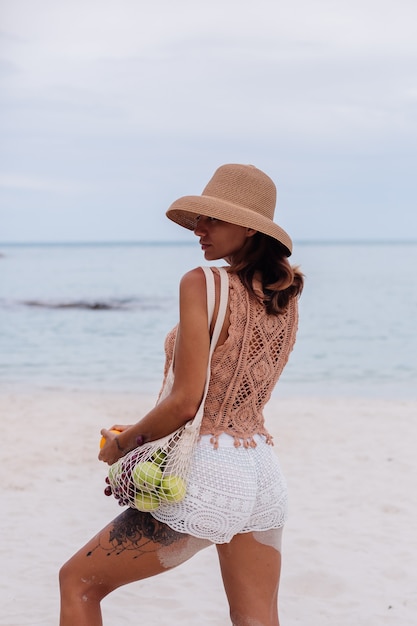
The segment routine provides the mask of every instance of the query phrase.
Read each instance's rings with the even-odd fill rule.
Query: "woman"
[[[61,594],[61,626],[97,626],[102,624],[100,600],[119,586],[163,572],[180,564],[208,545],[216,545],[232,623],[236,626],[278,626],[278,591],[281,563],[281,532],[286,519],[286,487],[262,413],[294,344],[298,318],[297,301],[303,286],[303,275],[287,262],[292,250],[291,238],[273,220],[276,197],[275,185],[265,173],[250,165],[224,165],[217,170],[201,196],[186,196],[173,203],[167,213],[168,218],[195,232],[207,261],[224,259],[228,262],[229,302],[223,327],[213,355],[209,388],[200,432],[201,436],[194,458],[186,497],[182,502],[169,505],[169,523],[159,521],[158,509],[150,514],[127,508],[64,565],[60,572]],[[205,278],[201,267],[184,274],[180,284],[179,325],[167,336],[165,376],[175,352],[174,382],[170,394],[133,426],[114,426],[121,434],[102,429],[106,442],[99,455],[101,460],[111,464],[135,447],[140,440],[150,441],[166,435],[194,417],[203,396],[210,342],[207,319]],[[217,314],[219,285],[218,271],[214,270],[217,300],[212,328]]]

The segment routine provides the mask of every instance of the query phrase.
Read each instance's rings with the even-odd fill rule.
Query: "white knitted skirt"
[[[207,539],[217,544],[229,542],[235,534],[256,531],[263,531],[284,526],[287,515],[287,486],[276,454],[273,447],[265,442],[265,438],[261,436],[253,437],[258,445],[254,448],[234,447],[234,438],[223,433],[219,438],[219,446],[216,450],[210,442],[210,435],[201,437],[193,458],[186,497],[180,503],[164,504],[151,513],[155,518],[165,523],[176,531]]]

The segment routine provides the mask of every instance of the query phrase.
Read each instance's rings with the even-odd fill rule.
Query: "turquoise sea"
[[[165,334],[177,321],[178,283],[182,273],[205,262],[197,243],[165,243],[51,244],[0,244],[0,389],[52,388],[120,391],[155,394],[159,389],[164,361],[163,346]],[[417,398],[417,243],[320,243],[298,242],[291,261],[300,265],[306,276],[306,286],[300,302],[300,322],[297,343],[275,393],[289,395],[356,395],[374,397]]]

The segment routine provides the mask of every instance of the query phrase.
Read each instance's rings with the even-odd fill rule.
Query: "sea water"
[[[196,242],[192,244],[166,243],[66,244],[0,245],[0,388],[55,388],[121,391],[156,394],[160,388],[164,359],[163,344],[166,333],[178,321],[178,282],[187,269],[206,263]],[[277,386],[275,394],[316,395],[354,395],[404,398],[417,397],[417,243],[316,243],[300,242],[295,245],[292,262],[300,265],[306,277],[305,288],[300,301],[300,320],[296,346]]]

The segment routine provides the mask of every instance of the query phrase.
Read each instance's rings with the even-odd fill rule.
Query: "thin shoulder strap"
[[[210,267],[202,266],[205,276],[206,281],[207,301],[208,323],[208,327],[210,327],[214,312],[215,300],[215,285],[213,273],[212,269]]]
[[[211,356],[217,344],[223,325],[226,313],[228,303],[229,287],[229,282],[228,275],[227,271],[223,268],[218,268],[220,276],[220,299],[218,312],[216,321],[211,340],[210,351]]]
[[[210,352],[212,353],[217,343],[224,321],[228,300],[229,283],[228,285],[228,272],[220,266],[218,269],[220,277],[220,297],[219,308],[215,326],[211,340]],[[215,287],[213,271],[210,267],[206,267],[202,267],[206,277],[207,299],[208,325],[210,326],[213,318],[215,302]]]

